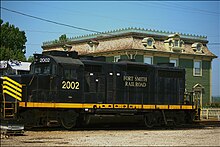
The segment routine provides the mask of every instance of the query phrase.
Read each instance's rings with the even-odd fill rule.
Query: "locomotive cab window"
[[[51,58],[44,56],[36,56],[35,59],[36,60],[32,63],[31,68],[31,73],[34,74],[56,74],[57,68],[57,66]]]
[[[79,80],[79,78],[83,75],[83,71],[81,66],[77,66],[63,65],[62,69],[62,73],[64,74],[62,74],[64,79],[69,80]]]
[[[77,79],[77,73],[76,69],[64,69],[64,78],[67,79]]]
[[[32,73],[39,74],[50,74],[51,72],[51,68],[50,64],[35,64],[33,68],[32,69]]]

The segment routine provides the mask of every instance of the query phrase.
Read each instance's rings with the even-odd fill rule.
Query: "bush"
[[[203,107],[206,108],[220,108],[220,103],[216,102],[216,103],[207,104]]]

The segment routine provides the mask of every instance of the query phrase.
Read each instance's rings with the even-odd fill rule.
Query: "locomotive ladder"
[[[3,93],[3,118],[6,119],[13,119],[17,116],[15,115],[17,112],[17,103],[18,105],[17,100],[16,98],[15,101],[11,102],[13,101],[6,101],[6,95],[7,94]]]
[[[4,101],[3,111],[3,115],[4,119],[13,119],[17,116],[15,115],[17,112],[17,102],[8,102]]]
[[[21,101],[22,91],[22,85],[11,79],[7,77],[3,77],[2,92],[3,103],[2,101],[1,104],[3,106],[1,106],[3,113],[3,118],[6,119],[12,119],[16,118],[16,116],[18,108],[18,100]]]

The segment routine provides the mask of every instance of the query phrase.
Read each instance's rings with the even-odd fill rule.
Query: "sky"
[[[212,63],[212,96],[220,96],[220,81],[219,77],[220,73],[220,27],[220,1],[142,1],[61,1],[7,1],[3,0],[1,3],[1,7],[5,8],[25,14],[73,26],[96,31],[101,32],[124,28],[133,27],[141,28],[184,33],[189,34],[203,35],[206,36],[209,42],[208,47],[211,52],[218,56],[218,58],[214,59]],[[25,31],[27,39],[26,48],[26,58],[34,54],[32,53],[41,53],[43,42],[50,41],[57,39],[63,34],[67,34],[67,37],[72,37],[94,33],[91,32],[69,27],[59,25],[36,19],[19,14],[7,11],[1,8],[1,18],[5,22],[13,24],[21,30]]]

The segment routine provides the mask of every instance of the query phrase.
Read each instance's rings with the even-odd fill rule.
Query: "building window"
[[[178,67],[178,58],[170,58],[170,63],[174,63],[174,66],[177,67]]]
[[[192,75],[197,76],[202,76],[202,61],[196,61],[195,59],[194,64],[194,69],[193,70],[194,74]]]
[[[203,44],[201,43],[194,43],[193,45],[192,43],[192,48],[195,52],[199,53],[203,53]]]
[[[149,56],[144,56],[144,63],[151,64],[153,64],[153,57]]]
[[[155,48],[155,40],[151,37],[146,37],[148,38],[144,38],[142,41],[143,46],[146,48],[150,48],[151,49]]]
[[[118,62],[120,58],[120,55],[116,56],[114,56],[114,62]]]
[[[94,52],[98,46],[99,44],[100,43],[96,40],[91,40],[88,42],[89,48],[90,46],[90,51]]]
[[[149,39],[147,41],[148,46],[152,46],[153,44],[153,40]]]
[[[196,50],[197,48],[197,51],[201,52],[202,49],[202,45],[200,44],[198,44]]]
[[[178,40],[174,40],[174,46],[177,47],[179,46],[179,41]]]

